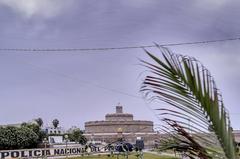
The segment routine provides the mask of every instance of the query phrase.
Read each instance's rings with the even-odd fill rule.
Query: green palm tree
[[[52,123],[55,129],[56,128],[57,128],[59,124],[59,120],[58,119],[54,119],[52,122]]]
[[[144,61],[142,61],[152,74],[146,77],[142,85],[141,90],[147,98],[149,100],[159,100],[168,104],[168,108],[165,107],[157,109],[161,118],[164,123],[161,130],[166,137],[160,140],[160,149],[172,149],[186,155],[191,158],[195,158],[197,157],[202,159],[211,158],[222,158],[235,159],[237,158],[235,144],[233,137],[232,130],[229,118],[229,114],[224,106],[222,96],[217,88],[214,80],[210,73],[199,61],[194,58],[171,53],[167,48],[159,47],[161,51],[162,55],[161,59],[146,51],[146,52],[155,62],[154,64]]]
[[[38,118],[34,120],[36,121],[36,122],[39,126],[40,127],[44,126],[43,125],[43,121],[42,118]]]

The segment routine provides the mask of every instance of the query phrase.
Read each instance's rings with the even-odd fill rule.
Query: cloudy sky
[[[239,0],[201,0],[197,1],[181,0],[102,0],[0,0],[0,48],[88,48],[151,45],[155,42],[161,44],[210,40],[240,37],[240,30],[239,11],[240,4]],[[139,65],[139,58],[149,60],[142,49],[133,49],[131,50],[93,51],[83,52],[28,52],[0,51],[0,58],[0,124],[17,123],[39,117],[43,118],[45,123],[50,123],[55,118],[59,118],[61,126],[68,127],[74,125],[84,128],[83,122],[91,120],[103,120],[106,113],[114,112],[114,107],[120,102],[124,107],[125,112],[133,113],[136,119],[154,120],[155,124],[160,123],[149,107],[161,107],[161,105],[148,104],[141,97],[139,90],[146,69]],[[169,47],[173,52],[193,56],[197,58],[210,70],[222,92],[226,107],[229,109],[234,129],[240,129],[239,121],[240,111],[239,103],[240,95],[239,91],[240,85],[240,44],[238,40],[218,43],[195,45],[188,45]],[[161,53],[156,49],[148,49],[157,55]]]

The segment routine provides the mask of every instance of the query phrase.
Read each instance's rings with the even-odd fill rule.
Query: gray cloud
[[[240,22],[237,21],[239,13],[239,2],[222,0],[216,1],[190,1],[186,0],[160,1],[156,0],[146,1],[133,0],[111,1],[100,0],[78,1],[34,1],[34,5],[30,9],[20,1],[0,1],[0,48],[62,48],[75,47],[79,48],[102,47],[115,47],[133,45],[152,44],[152,42],[169,43],[217,39],[238,36],[240,32],[239,28]],[[142,118],[159,122],[145,104],[144,99],[137,99],[110,90],[115,89],[135,95],[140,96],[139,89],[142,77],[138,78],[139,74],[146,69],[138,65],[138,58],[148,59],[143,50],[123,50],[75,53],[45,53],[41,52],[31,53],[18,53],[14,52],[0,53],[0,71],[1,75],[0,82],[0,103],[3,108],[0,113],[1,118],[0,123],[13,123],[19,121],[25,121],[35,117],[41,116],[49,122],[54,118],[58,117],[64,126],[79,125],[83,127],[84,120],[103,119],[105,113],[114,112],[113,106],[119,102],[126,106],[126,111],[134,113],[138,119]],[[240,87],[239,58],[239,41],[205,45],[170,47],[175,52],[197,57],[211,71],[224,95],[225,105],[234,112],[240,112],[237,99],[239,98],[238,88]],[[236,115],[232,115],[234,128],[238,128]],[[148,49],[156,54],[160,54],[157,49]],[[56,2],[59,6],[55,8]]]
[[[51,18],[56,16],[64,10],[64,8],[69,7],[70,3],[71,5],[71,1],[55,0],[14,0],[2,0],[0,1],[0,5],[2,5],[8,7],[14,12],[17,14],[19,14],[24,18],[28,18],[26,19],[32,18],[38,16],[45,18]]]

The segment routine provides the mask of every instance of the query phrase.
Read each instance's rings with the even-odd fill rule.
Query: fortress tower
[[[115,113],[110,113],[105,115],[105,120],[99,121],[91,121],[85,122],[85,136],[90,140],[105,142],[109,143],[117,139],[117,135],[119,132],[119,130],[121,130],[124,138],[126,140],[133,143],[135,142],[137,137],[139,137],[144,138],[145,142],[149,142],[149,144],[153,144],[153,136],[155,133],[153,129],[153,122],[151,121],[139,120],[134,120],[134,118],[133,114],[125,113],[124,114],[123,108],[119,103],[116,107],[116,109]]]

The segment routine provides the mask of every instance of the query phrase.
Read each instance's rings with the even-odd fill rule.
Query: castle
[[[96,142],[102,142],[111,143],[118,140],[119,138],[123,138],[124,140],[133,144],[136,143],[137,138],[138,139],[142,139],[144,141],[145,147],[150,147],[154,146],[154,140],[157,134],[153,129],[153,122],[151,121],[139,120],[134,120],[133,118],[133,114],[125,113],[123,111],[123,107],[119,105],[115,107],[117,108],[115,113],[107,114],[105,116],[105,120],[99,121],[91,121],[85,122],[85,137],[89,140],[87,141]]]

